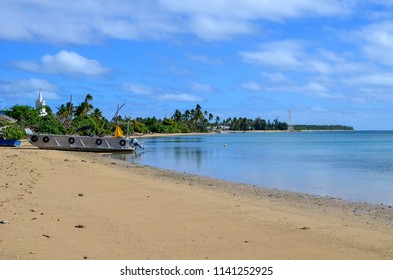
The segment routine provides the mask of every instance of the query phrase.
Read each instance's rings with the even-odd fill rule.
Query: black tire
[[[102,144],[102,140],[101,139],[97,139],[96,142],[97,145],[101,145]]]
[[[47,136],[43,137],[43,141],[44,143],[48,143],[50,139],[48,138],[50,137]]]
[[[74,144],[75,143],[75,139],[72,137],[71,136],[68,140],[69,144]]]
[[[32,137],[31,135],[31,140],[32,142],[36,142],[38,139],[39,138],[35,135],[33,135]]]
[[[125,146],[126,142],[125,140],[122,140],[119,142],[120,146]]]

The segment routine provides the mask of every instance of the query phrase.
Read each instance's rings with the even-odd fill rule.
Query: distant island
[[[137,134],[163,133],[167,134],[176,133],[198,133],[228,131],[292,131],[292,128],[297,131],[306,130],[353,130],[352,127],[340,125],[295,125],[291,127],[285,122],[279,121],[277,118],[272,121],[258,117],[254,119],[243,117],[230,117],[223,120],[205,110],[198,104],[192,109],[186,110],[182,112],[176,109],[172,117],[160,119],[154,116],[150,117],[136,117],[122,116],[117,113],[111,120],[106,119],[99,108],[95,108],[92,104],[93,97],[88,93],[84,100],[77,105],[69,102],[58,107],[56,112],[46,104],[40,91],[39,96],[36,102],[36,108],[25,105],[15,105],[1,113],[6,116],[15,120],[15,123],[8,122],[6,118],[2,118],[1,124],[3,128],[7,127],[6,136],[9,139],[20,139],[25,137],[24,128],[28,127],[39,133],[62,134],[75,134],[92,133],[96,135],[106,135],[113,134],[115,128],[114,123],[119,124],[128,135]],[[90,127],[90,131],[84,132],[80,132],[80,127]]]
[[[293,127],[295,131],[299,131],[318,130],[343,130],[350,131],[355,129],[351,126],[339,125],[294,125]]]

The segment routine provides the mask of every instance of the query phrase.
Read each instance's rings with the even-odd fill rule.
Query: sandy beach
[[[24,142],[21,148],[1,148],[0,199],[0,259],[46,259],[76,260],[91,259],[183,259],[188,260],[203,259],[393,259],[393,210],[390,206],[353,203],[331,198],[324,198],[238,184],[117,161],[100,154],[39,150]]]

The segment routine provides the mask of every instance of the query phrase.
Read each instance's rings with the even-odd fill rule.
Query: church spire
[[[42,104],[43,99],[42,94],[42,92],[40,88],[39,93],[38,99]]]
[[[46,110],[44,106],[46,106],[46,102],[43,98],[42,92],[41,89],[39,91],[38,98],[35,103],[36,105],[36,109],[40,109],[40,116],[46,116],[47,114]]]

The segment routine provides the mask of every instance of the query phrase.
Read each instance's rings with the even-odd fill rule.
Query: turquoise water
[[[339,132],[264,133],[233,133],[193,136],[183,136],[148,138],[144,139],[147,149],[143,151],[139,151],[134,155],[127,155],[126,160],[139,164],[224,179],[226,180],[316,195],[338,197],[349,200],[393,205],[393,131],[343,131]]]

